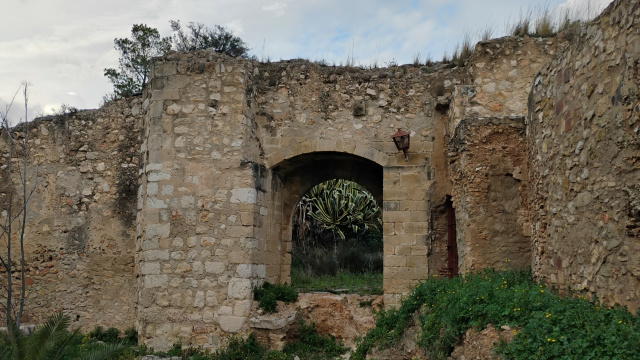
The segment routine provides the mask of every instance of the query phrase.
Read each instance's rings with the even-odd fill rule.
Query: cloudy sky
[[[345,63],[351,55],[358,64],[383,66],[393,59],[399,64],[410,63],[418,53],[423,60],[428,54],[435,60],[441,59],[444,52],[451,52],[465,34],[475,35],[486,29],[491,29],[494,38],[504,35],[509,24],[517,20],[522,12],[538,12],[543,6],[557,14],[569,11],[580,16],[586,13],[596,14],[612,0],[336,0],[14,0],[3,0],[3,25],[0,34],[0,111],[4,111],[5,105],[13,96],[22,81],[30,82],[29,107],[30,117],[50,112],[64,103],[81,109],[98,107],[103,95],[111,91],[111,85],[102,74],[105,67],[117,67],[118,54],[113,47],[114,38],[129,37],[133,23],[142,23],[158,29],[163,36],[171,36],[169,20],[179,20],[184,24],[192,21],[211,26],[217,24],[225,26],[243,39],[258,58],[276,61],[281,59],[304,58],[312,60],[324,60],[331,64]]]

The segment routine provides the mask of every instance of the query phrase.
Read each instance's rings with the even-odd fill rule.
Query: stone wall
[[[252,164],[254,160],[251,122],[248,118],[246,88],[252,77],[251,63],[240,60],[213,61],[211,53],[172,54],[153,65],[145,101],[144,131],[142,146],[143,165],[140,183],[136,271],[140,289],[137,305],[138,332],[144,342],[160,350],[180,339],[186,344],[210,347],[218,347],[222,334],[245,330],[251,306],[252,287],[265,277],[265,265],[256,263],[255,257],[260,241],[255,237],[265,199],[265,193],[259,187]]]
[[[134,300],[136,292],[134,284],[134,228],[139,149],[140,99],[134,98],[109,103],[99,110],[88,110],[55,117],[40,118],[19,129],[17,133],[21,138],[27,132],[29,152],[27,176],[29,189],[35,190],[28,203],[28,220],[25,232],[26,288],[27,300],[23,323],[40,323],[55,312],[63,310],[71,317],[73,327],[80,326],[86,331],[96,326],[125,328],[134,326]],[[0,183],[8,185],[6,141],[0,143]],[[0,195],[4,201],[0,221],[6,222],[7,190],[5,186]],[[14,160],[14,171],[11,177],[14,183],[20,181]],[[14,204],[20,204],[22,200],[14,197]],[[2,282],[6,284],[6,276],[3,272]]]
[[[534,273],[555,287],[596,294],[608,304],[624,304],[635,310],[640,304],[640,246],[638,242],[640,225],[640,125],[639,88],[640,31],[637,25],[640,14],[640,2],[636,0],[614,2],[597,18],[579,32],[569,46],[545,65],[535,79],[530,98],[528,122],[532,191],[530,208],[533,223]]]
[[[519,269],[528,268],[531,263],[530,224],[528,217],[528,161],[524,119],[527,109],[527,98],[534,76],[559,48],[566,46],[566,41],[561,37],[550,39],[523,37],[508,37],[478,44],[466,67],[471,81],[455,86],[449,111],[446,138],[448,142],[448,172],[456,218],[458,262],[460,272],[473,271],[486,267]]]
[[[461,272],[487,267],[525,268],[532,264],[536,275],[555,285],[596,293],[607,302],[638,306],[640,266],[636,242],[640,226],[638,68],[640,41],[635,25],[639,0],[616,3],[580,33],[553,39],[505,38],[479,43],[465,67],[450,68],[442,63],[431,67],[396,66],[383,69],[329,67],[300,60],[258,63],[207,52],[171,53],[153,63],[149,85],[142,97],[113,102],[101,109],[39,120],[28,126],[34,156],[30,160],[29,180],[38,190],[29,204],[28,289],[31,308],[25,322],[38,322],[55,310],[65,309],[85,330],[97,325],[126,327],[135,322],[143,342],[162,351],[173,342],[215,348],[230,334],[244,334],[252,330],[252,287],[266,281],[290,281],[292,215],[297,201],[311,186],[336,177],[360,182],[382,204],[384,247],[384,306],[396,306],[414,284],[428,276],[441,274],[447,261],[447,211],[452,203],[455,210],[459,261]],[[407,161],[389,138],[399,127],[412,133]],[[0,160],[1,180],[8,179],[5,154]]]
[[[524,118],[520,117],[497,118],[464,119],[458,126],[449,146],[451,156],[449,173],[454,184],[452,193],[455,205],[457,229],[457,241],[460,272],[475,271],[489,267],[500,269],[527,269],[531,263],[530,226],[528,215],[527,157]]]
[[[429,272],[427,256],[429,241],[431,198],[445,191],[437,189],[436,175],[446,179],[443,148],[434,149],[434,143],[441,141],[443,115],[436,111],[436,88],[446,82],[450,87],[465,77],[462,69],[451,71],[431,73],[426,69],[407,66],[368,70],[353,68],[329,67],[298,60],[262,65],[256,73],[254,113],[257,139],[264,154],[264,164],[271,176],[282,180],[282,187],[275,192],[282,194],[282,207],[275,220],[282,224],[282,232],[268,240],[270,248],[275,248],[275,244],[281,244],[281,260],[279,271],[275,270],[277,264],[267,268],[267,274],[280,274],[280,281],[288,281],[290,269],[291,229],[290,224],[295,204],[308,189],[325,180],[338,177],[356,181],[382,200],[383,209],[385,305],[392,306],[399,303],[400,297],[418,281],[425,278]],[[411,146],[407,162],[389,138],[398,128],[411,132]],[[442,163],[438,168],[431,163],[435,156]],[[276,214],[270,208],[266,214]],[[291,169],[304,169],[297,173]]]

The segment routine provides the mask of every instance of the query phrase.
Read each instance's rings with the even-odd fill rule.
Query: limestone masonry
[[[600,16],[581,29],[552,38],[508,37],[479,43],[464,68],[400,66],[368,70],[346,67],[328,67],[302,60],[259,63],[208,52],[172,53],[153,62],[149,85],[142,96],[110,102],[101,109],[39,119],[20,130],[30,135],[29,182],[38,186],[29,203],[27,258],[28,309],[24,322],[39,322],[55,311],[64,309],[85,331],[96,325],[137,328],[145,344],[164,350],[174,342],[216,348],[228,335],[264,329],[252,300],[252,287],[264,281],[290,281],[291,219],[296,202],[311,186],[336,177],[360,182],[382,204],[384,243],[384,306],[395,306],[415,283],[432,275],[448,274],[454,256],[460,273],[486,268],[532,268],[535,276],[560,289],[574,289],[635,310],[640,306],[640,38],[640,0],[613,2]],[[412,132],[408,162],[389,138],[399,128]],[[0,159],[0,188],[18,175],[7,173],[7,149]],[[10,201],[4,192],[0,197],[2,208]]]

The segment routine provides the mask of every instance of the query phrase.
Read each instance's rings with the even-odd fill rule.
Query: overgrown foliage
[[[60,312],[52,316],[32,334],[24,335],[13,322],[14,331],[10,334],[4,334],[0,339],[0,360],[70,360],[89,359],[93,360],[106,359],[112,359],[123,350],[123,344],[117,343],[102,344],[98,343],[88,344],[82,343],[83,336],[76,330],[72,332],[67,331],[71,320]]]
[[[134,24],[131,31],[131,38],[116,38],[114,41],[115,48],[120,54],[118,69],[108,68],[104,70],[104,74],[114,86],[114,95],[110,98],[120,98],[129,97],[141,93],[146,85],[148,78],[149,68],[152,58],[164,55],[171,49],[171,39],[168,37],[161,37],[157,29],[149,27],[143,24]]]
[[[379,313],[376,319],[376,326],[361,341],[351,359],[365,359],[367,353],[375,346],[388,347],[401,338],[406,329],[414,323],[421,329],[418,345],[437,359],[445,359],[469,328],[483,329],[490,324],[497,327],[507,325],[518,330],[512,342],[500,344],[495,350],[509,359],[550,359],[561,358],[580,359],[635,359],[640,352],[640,318],[621,308],[605,308],[596,300],[591,302],[581,297],[568,297],[555,294],[548,288],[533,281],[528,271],[498,271],[487,269],[478,273],[452,279],[441,279],[431,278],[417,286],[403,301],[400,308]]]
[[[219,25],[214,25],[213,29],[208,28],[204,24],[191,22],[186,27],[186,31],[181,25],[179,21],[170,20],[171,27],[174,33],[172,39],[173,49],[179,51],[193,51],[203,49],[210,49],[216,52],[226,54],[233,57],[238,57],[247,58],[249,49],[242,39],[232,34],[234,33]]]
[[[259,307],[268,313],[272,313],[276,311],[277,301],[282,301],[286,303],[296,302],[298,298],[298,294],[294,288],[287,284],[272,284],[268,282],[264,282],[262,285],[253,289],[254,296],[254,300],[258,301]]]
[[[212,353],[202,349],[190,347],[185,348],[179,343],[175,343],[169,351],[155,354],[162,356],[177,356],[183,359],[196,360],[283,360],[308,359],[313,360],[334,359],[343,354],[348,350],[330,336],[325,336],[318,334],[314,324],[309,324],[299,321],[295,330],[291,335],[290,341],[286,344],[282,351],[270,351],[256,340],[255,336],[251,333],[247,338],[235,337],[230,339],[227,345]]]
[[[333,336],[325,336],[318,334],[314,324],[307,324],[300,320],[293,334],[295,340],[286,344],[283,350],[283,354],[291,354],[301,359],[317,360],[324,359],[334,359],[347,352],[348,348],[344,347],[341,343],[337,342]]]

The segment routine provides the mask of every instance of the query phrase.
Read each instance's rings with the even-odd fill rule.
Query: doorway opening
[[[343,179],[332,179],[315,185],[302,196],[296,205],[292,220],[291,280],[293,285],[305,292],[314,291],[323,291],[377,294],[382,294],[383,247],[382,232],[382,211],[374,196],[358,183]]]
[[[447,215],[447,276],[450,278],[456,277],[458,274],[458,259],[457,240],[456,227],[455,210],[452,201],[451,196],[447,196],[445,203],[445,207]]]

